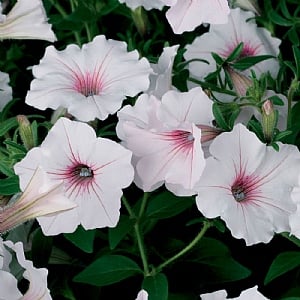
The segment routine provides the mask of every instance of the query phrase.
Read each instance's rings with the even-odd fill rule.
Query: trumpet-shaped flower
[[[20,176],[20,185],[23,186],[27,183],[36,165],[41,165],[49,176],[51,181],[63,181],[65,195],[77,205],[74,209],[52,216],[39,217],[38,219],[43,231],[47,235],[52,235],[64,232],[73,232],[80,223],[86,229],[91,229],[105,227],[115,227],[119,219],[120,199],[122,195],[122,189],[128,186],[132,181],[134,172],[131,163],[131,152],[115,142],[104,138],[97,138],[94,130],[87,124],[70,120],[65,118],[60,118],[51,129],[40,147],[32,148],[23,160],[15,165],[15,172]]]
[[[202,90],[201,88],[195,88],[186,93],[182,93],[175,91],[170,91],[164,94],[161,101],[153,96],[142,95],[137,101],[134,107],[126,106],[118,113],[119,121],[117,128],[117,133],[120,139],[124,141],[124,145],[133,152],[136,171],[135,183],[145,191],[152,191],[164,183],[168,189],[177,195],[189,195],[194,194],[194,186],[201,176],[205,163],[201,142],[206,136],[201,134],[201,127],[210,126],[213,119],[211,107],[212,107],[212,102]]]
[[[85,121],[89,121],[97,118],[103,120],[110,114],[115,113],[121,106],[124,99],[128,96],[134,96],[138,93],[147,89],[149,85],[149,76],[152,71],[149,63],[145,58],[139,59],[139,55],[137,51],[126,52],[126,43],[113,40],[108,40],[103,36],[96,36],[91,43],[84,44],[81,49],[76,44],[68,45],[65,50],[59,51],[52,46],[47,47],[44,57],[41,60],[39,65],[33,67],[33,74],[35,78],[32,82],[30,90],[26,97],[26,103],[39,109],[43,110],[47,108],[57,109],[59,107],[63,107],[67,108],[69,113],[73,115],[80,120]]]
[[[26,259],[24,254],[23,245],[21,242],[14,243],[10,241],[3,241],[0,236],[0,275],[1,279],[0,284],[0,299],[19,300],[31,299],[52,300],[50,293],[47,287],[47,277],[48,273],[47,269],[43,268],[38,269],[34,267],[32,261]],[[18,281],[11,272],[10,268],[10,264],[12,260],[12,256],[11,252],[14,252],[18,263],[20,267],[24,268],[23,277],[29,281],[29,286],[27,290],[23,296],[17,287]]]
[[[230,11],[227,0],[188,0],[190,1],[182,0],[177,0],[176,4],[170,7],[166,14],[167,19],[173,30],[175,34],[180,34],[186,31],[193,31],[195,28],[203,23],[218,24],[223,24],[227,23]]]
[[[35,39],[46,40],[52,42],[56,41],[56,37],[54,33],[51,28],[51,25],[47,21],[47,17],[41,0],[18,0],[9,13],[6,15],[1,14],[0,19],[0,40],[7,39]],[[2,6],[0,2],[0,13],[2,13]]]
[[[152,95],[158,98],[160,98],[168,91],[172,89],[176,89],[172,86],[172,77],[173,65],[176,54],[179,46],[177,45],[170,47],[165,47],[159,59],[157,64],[150,64],[154,72],[155,73],[150,75],[150,84],[149,88],[145,93]]]
[[[54,214],[74,208],[76,204],[65,197],[63,194],[62,184],[58,182],[54,183],[49,182],[49,179],[46,173],[38,167],[33,173],[23,193],[19,195],[17,200],[9,202],[8,205],[0,209],[0,234],[5,232],[31,219],[50,214]]]
[[[255,286],[253,287],[248,289],[242,292],[239,297],[233,298],[227,298],[227,294],[226,290],[221,290],[211,293],[204,294],[200,295],[201,299],[204,300],[222,300],[226,299],[245,300],[253,300],[251,299],[258,300],[262,300],[269,299],[264,296],[257,290],[257,286]]]
[[[243,43],[243,49],[238,59],[252,56],[265,55],[272,55],[278,57],[279,51],[280,40],[271,36],[270,32],[263,28],[257,27],[256,23],[252,21],[246,21],[250,18],[254,18],[254,14],[252,12],[246,11],[237,8],[231,10],[228,23],[223,25],[211,25],[209,31],[194,40],[191,44],[186,47],[186,51],[184,55],[185,60],[198,59],[206,60],[209,64],[199,61],[194,61],[189,63],[189,70],[194,77],[201,79],[210,73],[216,70],[216,63],[211,54],[213,52],[226,59],[240,43]],[[275,78],[279,69],[279,64],[276,58],[272,58],[256,64],[252,67],[258,77],[263,73],[269,72]],[[248,75],[250,73],[247,69],[243,73]]]
[[[197,188],[198,194],[196,200],[198,208],[203,215],[209,218],[222,217],[234,237],[244,239],[247,245],[263,242],[268,243],[276,232],[289,231],[289,217],[297,208],[291,197],[292,188],[299,186],[298,178],[300,167],[300,155],[296,146],[280,144],[280,151],[276,151],[270,146],[265,145],[251,132],[243,125],[237,123],[232,132],[220,134],[212,143],[209,150],[212,156],[207,159],[206,165]]]
[[[12,100],[12,89],[9,85],[9,76],[7,73],[1,72],[0,73],[0,111],[2,110],[7,103],[11,100]]]

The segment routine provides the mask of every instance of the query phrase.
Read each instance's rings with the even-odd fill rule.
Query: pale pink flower
[[[51,28],[51,25],[48,23],[46,14],[41,0],[18,0],[9,13],[6,15],[1,14],[0,19],[0,40],[7,39],[35,39],[46,40],[52,42],[56,41],[56,37],[54,33]],[[0,2],[0,13],[2,13],[2,7]]]
[[[220,290],[215,292],[203,294],[201,295],[200,296],[202,300],[222,300],[226,299],[245,300],[264,300],[269,299],[264,296],[257,290],[257,286],[255,286],[253,287],[248,289],[244,291],[240,294],[240,296],[233,298],[227,298],[227,294],[226,290]]]
[[[177,195],[189,195],[194,194],[194,186],[201,176],[205,163],[201,140],[212,138],[216,135],[209,137],[201,134],[201,127],[212,128],[211,125],[213,119],[212,110],[212,102],[202,90],[201,88],[195,88],[186,93],[182,93],[175,91],[170,91],[163,95],[161,101],[153,96],[142,95],[137,101],[134,107],[126,106],[118,112],[119,122],[117,126],[117,134],[127,148],[131,150],[134,156],[133,160],[136,168],[136,174],[135,183],[145,191],[153,191],[164,183],[168,189]]]
[[[38,168],[33,171],[24,192],[17,196],[17,200],[13,199],[5,206],[0,209],[0,234],[12,229],[21,224],[29,220],[45,215],[54,214],[74,208],[76,204],[69,200],[63,195],[62,182],[51,183],[46,173],[42,169]]]
[[[42,300],[52,300],[49,289],[47,287],[47,277],[48,273],[47,269],[43,268],[38,269],[34,267],[32,261],[26,259],[24,254],[23,245],[21,242],[14,243],[10,241],[3,241],[0,237],[0,275],[1,279],[0,284],[0,299],[19,300],[39,299]],[[14,252],[16,256],[17,262],[24,270],[23,277],[29,281],[29,285],[28,289],[24,295],[22,295],[17,286],[17,280],[12,273],[9,266],[12,260],[12,254],[9,252]]]
[[[70,120],[65,118],[60,118],[51,129],[40,147],[32,148],[23,160],[15,165],[15,172],[19,175],[21,188],[27,183],[36,165],[41,165],[53,182],[63,181],[65,195],[77,205],[75,209],[51,216],[39,217],[38,220],[45,235],[52,235],[64,232],[73,232],[80,223],[86,229],[91,229],[105,227],[115,227],[118,221],[120,213],[119,211],[121,204],[122,189],[128,186],[132,182],[134,170],[131,164],[131,152],[115,142],[104,138],[97,138],[94,130],[87,124]]]
[[[26,97],[26,103],[39,109],[45,110],[47,108],[57,109],[59,107],[63,107],[67,108],[69,113],[73,115],[78,119],[84,121],[89,121],[97,118],[102,120],[106,119],[108,115],[116,112],[121,106],[124,99],[128,96],[134,96],[140,92],[148,89],[149,83],[149,76],[152,72],[149,62],[145,58],[139,59],[139,53],[136,51],[127,52],[127,44],[123,42],[112,40],[108,40],[102,35],[94,38],[92,42],[83,45],[81,49],[76,45],[72,44],[67,46],[65,50],[59,51],[52,46],[47,47],[44,57],[41,59],[40,64],[33,67],[33,74],[35,78],[32,82],[30,90]]]
[[[143,290],[141,290],[138,294],[136,300],[148,300],[148,295],[147,291]]]
[[[180,34],[186,31],[193,31],[195,28],[203,23],[216,24],[223,24],[227,23],[230,11],[227,0],[177,0],[176,4],[172,5],[166,13],[166,16],[175,34]]]
[[[251,132],[242,124],[236,124],[232,132],[221,134],[213,140],[209,149],[212,156],[207,159],[205,168],[197,188],[198,193],[196,201],[199,210],[207,218],[221,217],[235,238],[243,238],[248,246],[260,242],[268,243],[275,233],[289,231],[288,217],[297,209],[291,198],[292,189],[299,186],[298,179],[300,167],[300,156],[297,147],[278,143],[280,150],[276,151],[270,146],[265,145]]]
[[[168,6],[175,4],[177,0],[150,0],[152,1],[146,0],[119,0],[120,3],[124,3],[129,7],[132,9],[136,9],[136,8],[141,6],[145,8],[147,10],[155,9],[159,9],[161,10],[165,5],[169,5]]]
[[[168,91],[176,88],[172,84],[172,77],[173,65],[174,61],[179,45],[177,45],[170,47],[165,47],[159,59],[157,64],[150,64],[154,72],[155,73],[150,75],[150,84],[149,89],[145,93],[156,96],[158,98],[160,98]]]
[[[211,25],[208,32],[196,38],[191,44],[186,46],[186,51],[184,55],[185,60],[198,59],[206,60],[209,64],[199,61],[189,63],[188,68],[194,78],[202,79],[210,73],[216,70],[216,63],[211,54],[213,52],[226,59],[236,47],[243,41],[244,47],[239,58],[262,55],[271,55],[275,57],[279,55],[279,50],[280,40],[271,36],[270,32],[263,28],[258,27],[253,20],[247,21],[250,18],[254,18],[253,12],[245,11],[238,8],[231,10],[228,23],[223,25]],[[251,69],[255,71],[258,78],[263,73],[271,72],[269,73],[276,78],[279,68],[279,63],[276,58],[272,58],[256,64]],[[250,70],[244,70],[243,74],[250,74]]]
[[[9,85],[9,76],[7,73],[1,72],[0,73],[0,111],[4,108],[7,103],[12,100],[12,89]]]

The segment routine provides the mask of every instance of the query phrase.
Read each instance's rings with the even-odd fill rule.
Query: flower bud
[[[277,112],[274,108],[272,103],[271,100],[267,99],[263,104],[261,110],[262,108],[262,126],[265,139],[268,143],[272,141],[275,127],[276,127],[277,121]]]
[[[133,10],[132,11],[132,17],[135,25],[140,35],[142,36],[146,33],[147,27],[147,17],[144,10],[142,6],[140,6]]]
[[[29,150],[35,146],[35,143],[32,128],[30,123],[28,119],[25,115],[19,115],[16,117],[19,125],[19,130],[20,136],[24,146],[27,150]]]
[[[244,75],[243,74],[232,69],[231,67],[227,66],[226,69],[231,79],[235,90],[238,96],[242,97],[246,96],[246,93],[249,87],[252,86],[252,82],[250,78]]]

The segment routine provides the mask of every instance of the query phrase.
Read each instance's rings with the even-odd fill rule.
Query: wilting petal
[[[47,17],[41,0],[18,0],[16,4],[6,16],[4,20],[3,16],[0,20],[0,40],[5,39],[35,39],[46,40],[52,42],[56,41],[56,37],[51,28],[51,25],[47,21]]]
[[[40,268],[38,269],[34,267],[32,261],[26,259],[24,255],[23,245],[20,241],[14,244],[10,241],[5,241],[4,244],[7,248],[9,248],[15,252],[18,263],[21,267],[25,269],[23,276],[25,278],[29,281],[29,287],[25,294],[20,298],[15,299],[28,300],[34,299],[47,300],[51,300],[50,292],[47,287],[47,277],[48,271],[44,268]],[[11,298],[4,298],[7,299],[13,299]]]
[[[41,60],[39,65],[33,67],[33,74],[35,77],[31,84],[31,88],[26,97],[26,103],[30,105],[43,110],[47,108],[57,109],[59,107],[63,107],[67,108],[69,113],[83,121],[88,121],[98,118],[102,120],[106,119],[108,115],[116,112],[121,106],[124,99],[128,96],[134,96],[142,91],[147,90],[149,83],[149,76],[152,72],[149,62],[145,58],[139,59],[139,55],[137,51],[127,52],[127,45],[123,42],[112,40],[108,40],[103,36],[96,36],[91,43],[84,44],[81,49],[76,45],[68,45],[66,49],[61,51],[56,50],[52,45],[48,47],[44,56]]]

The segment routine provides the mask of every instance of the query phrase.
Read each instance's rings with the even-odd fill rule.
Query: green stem
[[[148,261],[144,244],[143,237],[143,236],[140,229],[140,222],[141,218],[143,215],[147,205],[147,201],[149,196],[149,193],[144,193],[144,194],[139,212],[139,213],[137,217],[131,208],[128,202],[124,196],[122,198],[123,203],[127,210],[131,218],[136,218],[136,221],[134,225],[134,230],[142,262],[144,271],[144,275],[147,276],[150,274]]]
[[[300,247],[300,240],[294,236],[289,234],[288,232],[283,232],[285,233],[281,233],[281,237],[282,236],[290,241],[299,247]]]
[[[77,31],[73,31],[74,36],[77,44],[80,46],[82,45],[80,36],[78,32]],[[71,11],[73,12],[75,11],[76,3],[72,0],[70,2],[71,7]]]
[[[288,91],[287,97],[288,101],[288,109],[287,124],[287,128],[290,128],[292,122],[291,115],[292,102],[294,97],[294,93],[295,93],[299,86],[299,83],[296,77],[292,80],[292,82]]]
[[[159,265],[156,269],[157,272],[159,272],[165,267],[173,262],[188,252],[199,242],[204,235],[208,229],[208,228],[212,226],[210,222],[208,221],[204,221],[203,226],[201,230],[193,240],[184,248],[179,252],[172,257],[167,260],[163,263]]]
[[[84,22],[84,26],[86,31],[88,42],[91,42],[92,40],[92,36],[89,26],[87,22]]]
[[[67,14],[64,9],[57,1],[53,0],[49,0],[51,3],[62,16],[64,18],[68,17],[67,16]]]

